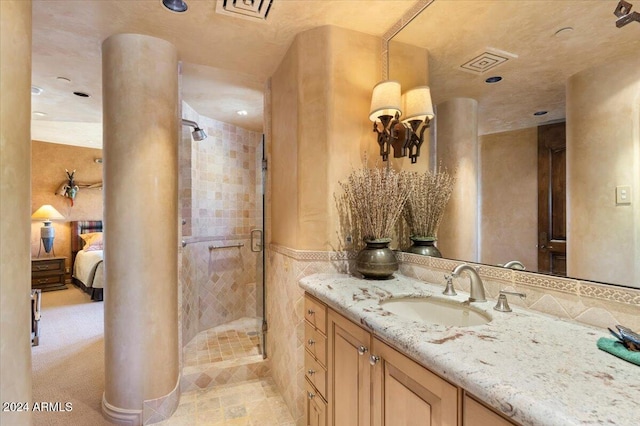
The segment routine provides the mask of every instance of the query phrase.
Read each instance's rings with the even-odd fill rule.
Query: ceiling
[[[44,89],[40,95],[32,96],[32,139],[44,141],[100,148],[102,141],[101,44],[107,37],[118,33],[140,33],[167,40],[177,47],[182,66],[182,95],[184,100],[200,114],[261,133],[263,126],[263,93],[266,81],[274,73],[297,33],[324,25],[333,25],[381,37],[417,0],[274,0],[266,20],[225,15],[217,12],[221,0],[187,0],[188,10],[181,14],[166,10],[160,0],[33,0],[32,84]],[[74,95],[75,90],[91,95],[85,98]],[[238,116],[238,110],[247,110],[247,116]]]
[[[565,118],[565,90],[567,79],[575,73],[604,63],[616,57],[628,55],[640,55],[640,22],[632,22],[618,29],[614,13],[618,0],[436,0],[413,21],[404,28],[393,40],[429,49],[429,83],[434,104],[456,97],[468,97],[478,100],[479,134],[485,134],[536,126],[540,124]],[[502,57],[508,60],[484,72],[464,71],[459,67],[484,52],[490,52],[485,59],[476,61],[471,68],[476,69],[496,63]],[[504,77],[499,83],[487,84],[484,80],[493,76]],[[640,0],[630,0],[636,9],[640,10]],[[547,115],[533,116],[535,111],[548,111]]]
[[[263,93],[266,81],[274,73],[297,33],[323,25],[333,25],[382,37],[413,5],[425,0],[274,0],[267,20],[220,15],[221,0],[187,0],[189,11],[179,14],[166,10],[159,0],[33,0],[33,55],[32,84],[44,89],[42,94],[32,97],[32,110],[48,114],[44,116],[32,115],[32,139],[100,148],[102,139],[101,42],[111,35],[119,33],[141,33],[167,40],[177,47],[182,65],[182,96],[187,103],[202,115],[258,132],[263,130]],[[634,22],[616,29],[614,11],[618,0],[436,0],[393,39],[429,49],[430,86],[435,104],[454,97],[471,97],[479,101],[479,133],[484,134],[531,126],[564,118],[565,86],[567,79],[576,72],[598,65],[618,56],[640,54],[640,23]],[[490,52],[489,58],[471,65],[490,64],[499,56],[508,60],[484,72],[461,71],[459,67],[483,52]],[[487,84],[485,78],[498,75],[504,78],[499,83]],[[73,91],[89,93],[89,98],[74,96]],[[545,116],[533,116],[534,111],[549,111]],[[238,110],[247,110],[247,116],[238,116]]]

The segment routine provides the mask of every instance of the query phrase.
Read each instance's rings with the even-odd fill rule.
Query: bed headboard
[[[72,267],[77,253],[77,252],[81,250],[84,244],[84,242],[80,236],[80,234],[95,232],[103,232],[103,224],[101,220],[94,221],[71,221],[71,243],[72,263]]]

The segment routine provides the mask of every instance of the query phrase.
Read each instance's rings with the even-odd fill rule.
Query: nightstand
[[[47,291],[67,289],[65,282],[65,257],[55,257],[51,258],[42,258],[32,259],[32,281],[31,283],[32,289],[40,289],[43,291]]]

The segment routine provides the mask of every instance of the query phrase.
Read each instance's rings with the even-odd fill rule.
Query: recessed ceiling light
[[[39,111],[35,111],[32,113],[36,116],[40,116],[40,117],[48,115],[47,114],[47,113]]]
[[[86,93],[77,91],[74,91],[73,94],[80,97],[84,97],[86,98],[90,97],[90,95]]]
[[[62,82],[69,83],[72,81],[68,78],[59,76],[58,78],[57,76],[57,80]]]
[[[538,111],[534,112],[533,116],[542,116],[547,114],[548,112],[549,111],[540,110],[542,111]]]
[[[31,86],[31,94],[34,95],[40,95],[44,90],[41,88],[37,86]]]
[[[490,84],[499,82],[503,79],[502,78],[501,76],[493,76],[486,79],[485,82]]]
[[[246,110],[241,110],[237,111],[237,114],[241,116],[245,116],[249,114],[248,113]]]
[[[180,13],[185,12],[188,8],[187,4],[182,0],[162,0],[162,5],[163,3],[164,7],[171,11]]]

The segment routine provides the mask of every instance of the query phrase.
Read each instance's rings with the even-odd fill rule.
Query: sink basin
[[[407,298],[394,298],[379,302],[382,308],[403,318],[416,321],[447,326],[452,326],[465,327],[485,324],[491,321],[491,317],[487,314],[464,305],[459,302],[449,302],[438,299],[430,298]]]

